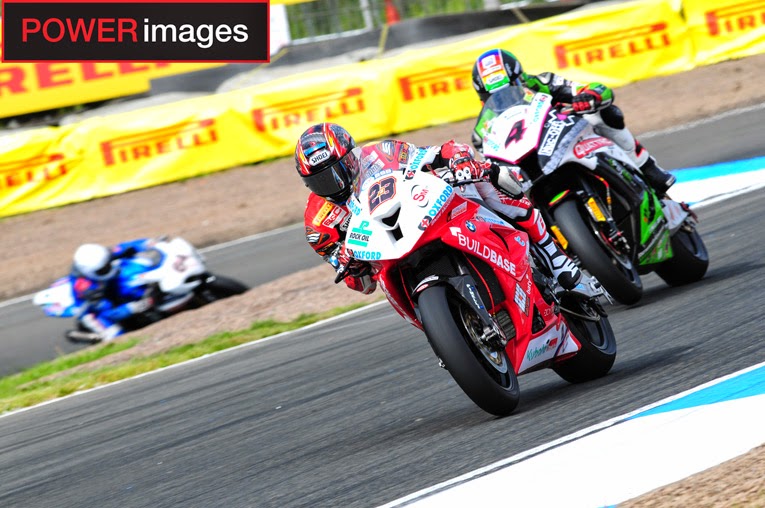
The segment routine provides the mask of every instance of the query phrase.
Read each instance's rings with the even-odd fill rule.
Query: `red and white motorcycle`
[[[605,313],[597,301],[569,293],[555,294],[552,274],[544,272],[544,263],[536,261],[527,235],[472,199],[479,196],[470,181],[452,185],[432,174],[421,171],[425,148],[405,153],[391,153],[391,143],[364,146],[360,155],[361,174],[348,206],[352,213],[345,242],[346,251],[355,259],[372,262],[376,278],[391,304],[404,319],[424,331],[441,364],[470,398],[482,409],[494,415],[507,415],[515,409],[521,396],[516,376],[548,367],[570,383],[592,380],[608,374],[616,356],[616,339]],[[343,280],[342,267],[336,281]]]

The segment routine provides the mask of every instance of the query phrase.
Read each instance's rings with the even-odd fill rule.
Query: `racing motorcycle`
[[[336,283],[343,279],[352,260],[370,261],[380,286],[393,308],[407,321],[424,332],[439,361],[473,402],[486,412],[500,416],[510,414],[519,403],[520,393],[517,376],[548,367],[569,383],[579,383],[607,375],[615,361],[616,343],[608,318],[597,300],[569,293],[556,294],[554,280],[531,247],[527,233],[516,229],[483,205],[472,181],[449,182],[421,170],[425,147],[408,154],[385,155],[384,149],[362,148],[359,179],[348,204],[351,214],[344,246],[351,260],[337,271]]]
[[[151,247],[130,257],[120,259],[120,271],[118,277],[118,286],[126,288],[153,287],[159,301],[152,309],[135,315],[120,323],[126,331],[136,330],[184,310],[197,308],[215,301],[246,292],[250,288],[234,279],[213,274],[208,271],[203,255],[182,237],[157,239]],[[69,276],[56,280],[50,287],[35,294],[33,301],[48,316],[65,318],[78,317],[88,311],[90,303],[76,300],[73,290],[73,279]],[[90,337],[89,331],[77,322],[77,329],[67,331],[64,337],[73,342],[99,342]]]
[[[580,265],[597,278],[614,298],[625,305],[641,300],[643,289],[640,275],[653,271],[672,287],[700,280],[707,271],[709,260],[706,248],[696,229],[697,217],[686,204],[658,197],[627,154],[610,140],[597,134],[589,122],[564,105],[553,105],[549,94],[531,92],[520,86],[510,86],[495,93],[487,100],[474,132],[483,139],[483,154],[486,159],[515,169],[526,193],[538,209],[562,248]]]

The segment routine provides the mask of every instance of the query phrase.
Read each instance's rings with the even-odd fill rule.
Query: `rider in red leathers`
[[[346,203],[352,192],[355,181],[358,176],[359,153],[361,149],[345,129],[331,122],[311,126],[299,138],[295,154],[296,168],[305,185],[311,190],[304,215],[306,237],[311,247],[337,270],[350,261],[343,247],[350,216]],[[586,276],[557,246],[548,232],[540,214],[523,194],[518,182],[509,170],[476,160],[470,147],[452,140],[440,146],[423,147],[426,151],[423,169],[432,172],[439,177],[450,176],[457,180],[480,179],[485,180],[474,185],[487,206],[529,234],[530,240],[534,243],[561,287],[591,297],[603,294],[603,290],[594,278]],[[370,263],[354,260],[347,268],[349,276],[345,278],[346,284],[352,289],[368,294],[375,290],[376,284]],[[364,149],[382,150],[391,157],[398,158],[402,170],[408,168],[408,159],[418,148],[404,141],[386,140]]]

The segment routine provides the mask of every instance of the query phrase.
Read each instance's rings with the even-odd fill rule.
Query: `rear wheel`
[[[709,260],[708,252],[698,232],[692,227],[687,228],[684,226],[673,235],[671,239],[673,254],[672,258],[662,263],[654,270],[669,286],[679,286],[700,280],[705,274],[708,268]]]
[[[585,302],[578,301],[577,297],[564,295],[561,305],[562,311],[570,328],[572,333],[581,344],[581,349],[576,355],[560,364],[552,368],[561,378],[571,383],[581,383],[605,376],[613,366],[616,356],[616,339],[608,318],[600,315]],[[589,317],[587,319],[574,314]]]
[[[442,286],[434,286],[423,291],[419,296],[418,304],[424,329],[433,350],[442,361],[452,377],[473,402],[486,412],[499,416],[509,415],[516,407],[520,398],[520,392],[516,374],[504,350],[494,351],[490,349],[477,338],[481,335],[481,323],[468,304]]]
[[[578,205],[575,201],[569,200],[560,204],[553,211],[554,220],[562,231],[569,243],[570,247],[579,259],[583,267],[596,277],[612,296],[621,303],[628,305],[638,302],[642,296],[643,288],[637,268],[631,260],[604,245],[595,235],[596,234],[583,217]]]

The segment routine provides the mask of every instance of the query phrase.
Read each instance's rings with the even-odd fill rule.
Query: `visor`
[[[350,152],[339,161],[327,167],[312,175],[302,177],[306,185],[313,193],[326,198],[330,198],[341,194],[349,188],[351,183],[350,180],[352,173],[352,169],[348,166],[347,162]]]
[[[111,263],[108,263],[99,269],[95,271],[95,274],[102,277],[108,275],[112,269]]]

